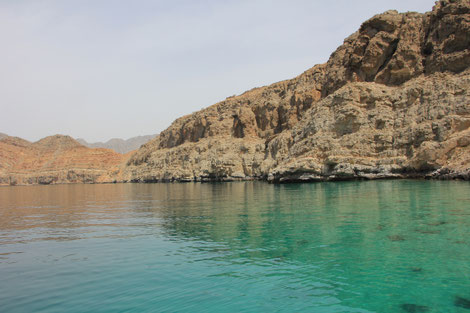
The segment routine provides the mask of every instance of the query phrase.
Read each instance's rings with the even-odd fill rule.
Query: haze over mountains
[[[418,177],[446,179],[470,179],[470,2],[466,0],[440,0],[429,13],[387,11],[368,20],[333,53],[327,63],[314,66],[295,78],[260,88],[256,88],[175,120],[172,125],[134,152],[123,155],[108,149],[91,149],[66,136],[52,136],[32,144],[19,138],[7,137],[0,140],[0,184],[18,184],[84,182],[118,182],[218,181],[262,179],[274,182],[286,182]]]
[[[146,143],[157,136],[159,134],[153,134],[155,135],[138,136],[130,138],[126,140],[118,138],[113,138],[105,142],[101,142],[89,143],[85,140],[81,138],[75,139],[80,143],[85,146],[92,148],[102,148],[111,149],[119,153],[124,154],[137,149],[142,145]]]

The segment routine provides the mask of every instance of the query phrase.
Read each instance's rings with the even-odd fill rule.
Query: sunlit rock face
[[[470,159],[470,107],[468,92],[470,85],[470,2],[461,0],[451,1],[438,1],[431,12],[423,14],[388,11],[370,18],[334,52],[326,64],[315,66],[294,79],[251,90],[239,96],[232,97],[200,111],[178,119],[155,139],[142,147],[129,159],[123,173],[124,180],[133,181],[189,181],[251,179],[263,178],[274,182],[419,176],[468,179]]]

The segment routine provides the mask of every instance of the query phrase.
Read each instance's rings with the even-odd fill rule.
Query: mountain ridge
[[[120,165],[128,155],[123,155],[108,149],[92,149],[82,145],[70,136],[58,135],[53,135],[41,139],[33,143],[18,137],[7,136],[0,139],[0,185],[18,185],[41,184],[74,183],[114,182],[119,172]]]
[[[126,139],[117,138],[113,138],[105,142],[96,142],[90,143],[82,138],[75,139],[81,144],[90,148],[104,148],[113,150],[119,153],[124,154],[137,149],[144,144],[158,135],[157,133],[152,135],[137,136]]]

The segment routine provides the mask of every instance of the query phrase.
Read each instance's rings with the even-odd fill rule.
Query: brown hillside
[[[27,184],[75,183],[109,182],[113,181],[125,156],[108,149],[92,149],[85,147],[69,136],[56,135],[45,138],[33,143],[14,137],[7,137],[0,140],[0,183],[4,185]]]

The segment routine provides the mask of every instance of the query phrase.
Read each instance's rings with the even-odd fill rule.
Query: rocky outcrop
[[[178,119],[155,139],[141,147],[130,159],[124,172],[127,179],[133,181],[212,180],[237,179],[249,179],[262,177],[261,163],[265,157],[265,143],[284,131],[292,128],[302,117],[312,104],[320,99],[321,92],[315,82],[321,78],[324,66],[316,66],[295,79],[274,84],[270,86],[251,90],[238,97],[232,97],[206,109]]]
[[[437,3],[431,12],[425,14],[390,11],[370,18],[334,52],[326,64],[315,66],[294,79],[251,90],[239,96],[232,97],[198,112],[178,119],[155,139],[144,145],[129,159],[123,172],[123,179],[130,181],[197,181],[265,178],[276,182],[291,181],[399,177],[469,178],[469,147],[470,105],[468,101],[470,53],[470,3],[466,0],[442,0]]]
[[[386,86],[381,84],[360,82],[349,84],[319,102],[315,107],[308,111],[305,118],[290,132],[289,136],[276,138],[268,146],[269,155],[266,161],[270,163],[269,179],[275,181],[320,180],[422,176],[438,176],[456,171],[461,178],[468,178],[470,162],[470,103],[468,102],[470,86],[470,71],[456,75],[441,73],[415,79],[397,87]]]
[[[417,177],[470,180],[470,2],[466,0],[441,0],[426,14],[389,11],[370,18],[332,54],[327,63],[315,66],[293,79],[250,90],[239,96],[230,97],[198,112],[177,119],[170,127],[129,155],[122,155],[106,149],[91,149],[66,136],[52,136],[34,143],[13,137],[0,138],[0,184],[30,184],[39,183],[132,181],[137,182],[174,181],[216,181],[262,179],[279,182]]]
[[[102,148],[114,150],[116,152],[124,154],[140,148],[140,146],[146,143],[157,136],[157,134],[153,134],[155,135],[138,136],[127,139],[126,140],[118,138],[114,138],[109,140],[105,142],[101,142],[89,143],[82,138],[76,139],[79,143],[87,147],[92,148]]]
[[[50,184],[63,183],[88,183],[113,182],[119,178],[120,165],[127,156],[107,149],[92,149],[85,147],[69,136],[55,135],[40,140],[34,143],[15,137],[5,137],[0,140],[0,185]]]

